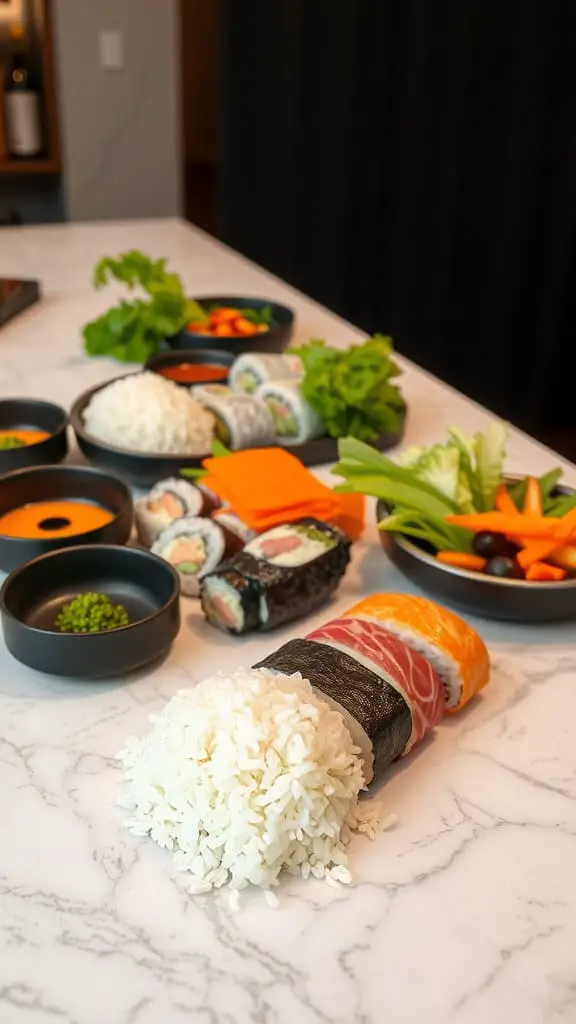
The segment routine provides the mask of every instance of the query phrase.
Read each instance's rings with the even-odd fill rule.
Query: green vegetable
[[[213,438],[211,448],[211,455],[216,458],[226,456],[231,454],[231,452],[221,441],[216,438]],[[194,480],[197,480],[208,475],[208,471],[203,468],[187,468],[180,470],[181,475]]]
[[[313,526],[301,525],[294,526],[294,531],[312,541],[317,541],[329,549],[334,547],[336,543],[335,539],[327,533]]]
[[[24,447],[26,446],[24,441],[17,437],[12,435],[6,435],[0,438],[0,450],[9,450]]]
[[[384,433],[398,430],[405,410],[405,403],[398,388],[390,382],[402,372],[392,358],[393,347],[392,338],[376,335],[362,344],[353,346],[343,351],[328,347],[323,340],[312,340],[305,346],[292,350],[301,358],[304,369],[302,392],[305,398],[322,419],[330,436],[337,438],[349,436],[363,440],[373,440]]]
[[[503,478],[503,470],[506,451],[507,429],[504,423],[494,421],[484,434],[479,433],[475,435],[474,444],[476,459],[476,471],[486,511],[493,508],[497,490]]]
[[[104,594],[91,592],[79,595],[63,607],[56,619],[55,625],[61,632],[72,633],[94,633],[118,628],[129,624],[127,612],[122,605],[114,605],[110,599]]]
[[[209,317],[199,304],[186,298],[180,276],[166,271],[166,259],[154,260],[135,250],[120,255],[117,259],[105,257],[94,267],[93,284],[98,290],[114,279],[126,285],[131,292],[137,285],[148,295],[147,299],[123,300],[97,319],[86,324],[83,330],[86,353],[93,356],[106,355],[125,362],[146,362],[159,348],[163,340],[176,334],[191,320],[205,322]]]
[[[562,508],[566,500],[573,500],[568,496],[559,496],[553,497],[552,494],[562,476],[562,471],[560,467],[556,467],[539,478],[539,483],[543,501],[544,515],[555,515],[553,510],[558,503]],[[527,485],[527,478],[520,480],[508,488],[511,497],[519,510],[522,510],[525,498]],[[572,505],[566,508],[566,512],[571,509]],[[560,511],[559,515],[564,514]]]

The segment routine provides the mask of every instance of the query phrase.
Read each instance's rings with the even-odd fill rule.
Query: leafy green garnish
[[[391,381],[402,373],[392,357],[393,347],[392,338],[376,335],[364,343],[342,350],[327,347],[323,340],[314,339],[304,346],[291,350],[301,358],[304,369],[301,393],[323,421],[330,436],[337,438],[349,436],[364,440],[373,440],[382,434],[398,430],[406,405],[399,390]]]
[[[100,290],[113,279],[122,283],[131,291],[138,286],[148,295],[147,299],[123,300],[101,316],[85,325],[83,332],[86,353],[93,356],[106,355],[124,362],[145,363],[159,348],[163,340],[176,334],[192,319],[203,322],[207,321],[207,314],[197,302],[186,298],[181,278],[177,274],[166,272],[167,259],[153,260],[137,250],[132,250],[114,258],[105,257],[98,262],[93,273],[93,285]]]
[[[223,457],[232,454],[230,450],[217,438],[213,438],[211,446],[211,457]],[[208,475],[208,471],[203,468],[199,467],[197,468],[185,468],[180,470],[181,475],[193,480],[198,480]]]
[[[24,447],[26,446],[25,442],[19,438],[13,435],[6,435],[0,438],[0,450],[9,450]]]

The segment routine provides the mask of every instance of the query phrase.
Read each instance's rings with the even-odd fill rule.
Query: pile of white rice
[[[94,394],[83,413],[84,425],[88,434],[114,447],[142,452],[159,453],[181,453],[196,456],[206,455],[211,451],[214,423],[212,415],[192,398],[188,390],[151,372],[143,372],[114,381]]]
[[[158,716],[152,716],[153,730],[143,739],[130,738],[120,756],[128,782],[121,805],[132,812],[125,826],[138,836],[148,835],[160,845],[173,851],[175,867],[194,876],[189,889],[194,895],[227,884],[237,891],[251,884],[267,890],[277,885],[282,870],[304,877],[324,878],[330,883],[351,882],[345,851],[354,829],[375,837],[377,818],[373,809],[361,816],[357,797],[364,784],[361,759],[341,716],[313,694],[310,684],[299,675],[271,675],[265,670],[239,669],[229,677],[219,674],[203,681],[195,689],[179,691]],[[277,902],[269,892],[269,902]]]

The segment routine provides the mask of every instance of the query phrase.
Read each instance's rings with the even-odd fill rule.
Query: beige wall
[[[178,0],[53,0],[56,55],[61,116],[65,198],[69,219],[78,220],[164,216],[179,215],[181,207],[181,134]],[[100,67],[99,34],[100,30],[121,30],[124,44],[124,69],[115,72]]]

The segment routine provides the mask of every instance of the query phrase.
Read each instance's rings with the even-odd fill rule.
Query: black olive
[[[481,557],[489,559],[499,556],[505,556],[512,557],[518,549],[502,534],[487,531],[483,531],[475,534],[472,545],[474,553]]]
[[[493,576],[505,578],[523,578],[524,574],[521,568],[518,564],[515,559],[507,556],[495,556],[488,561],[485,568],[485,573]]]

